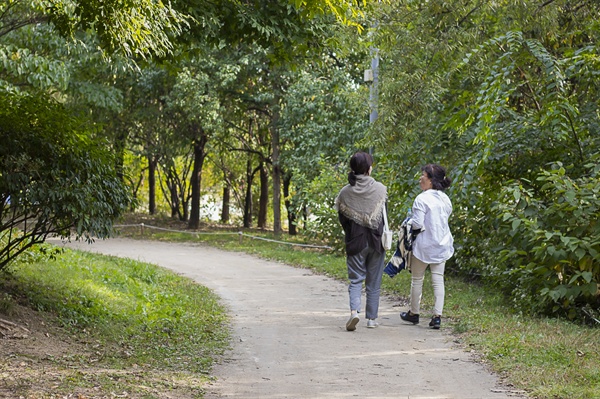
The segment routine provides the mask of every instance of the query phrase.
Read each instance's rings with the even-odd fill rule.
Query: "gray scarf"
[[[342,188],[335,200],[335,209],[359,225],[373,229],[377,229],[381,222],[387,194],[387,189],[382,183],[375,181],[372,177],[365,175],[357,175],[356,185],[352,186],[349,184]]]

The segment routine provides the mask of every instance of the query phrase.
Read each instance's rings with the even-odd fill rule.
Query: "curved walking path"
[[[386,298],[381,298],[379,328],[367,329],[363,318],[353,333],[345,331],[348,303],[347,286],[343,283],[310,271],[256,258],[248,255],[228,252],[201,245],[120,239],[111,239],[90,244],[74,242],[65,246],[153,263],[172,270],[210,288],[221,297],[231,314],[233,333],[233,350],[213,371],[216,381],[207,387],[205,398],[335,398],[504,399],[524,396],[501,385],[500,381],[467,353],[453,345],[451,335],[441,330],[429,330],[426,322],[415,326],[401,322],[398,315],[400,308]]]

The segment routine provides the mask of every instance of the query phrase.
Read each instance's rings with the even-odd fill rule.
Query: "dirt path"
[[[415,326],[401,322],[398,315],[400,309],[383,297],[380,309],[380,328],[367,330],[363,319],[354,333],[345,331],[347,312],[347,289],[345,284],[309,271],[259,259],[250,256],[197,245],[113,239],[92,244],[73,243],[67,245],[95,252],[114,255],[157,264],[193,279],[215,291],[230,310],[233,323],[233,350],[222,364],[216,366],[213,373],[218,378],[207,390],[206,398],[372,398],[501,399],[523,397],[501,385],[498,379],[464,352],[452,345],[452,336],[442,330],[429,330],[426,323]]]

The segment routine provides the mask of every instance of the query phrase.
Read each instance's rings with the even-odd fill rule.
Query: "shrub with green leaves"
[[[43,242],[49,234],[67,236],[74,232],[81,237],[109,237],[112,231],[112,222],[127,209],[130,199],[124,183],[117,175],[115,159],[104,141],[98,140],[86,125],[86,121],[72,116],[64,106],[42,94],[35,96],[0,93],[0,196],[0,232],[5,232],[0,249],[0,270],[34,244]]]
[[[503,201],[497,204],[497,210],[502,216],[501,234],[510,238],[497,266],[499,274],[507,277],[505,288],[511,291],[516,304],[526,304],[536,311],[547,311],[566,315],[570,318],[578,317],[577,311],[586,306],[596,310],[600,309],[600,225],[598,221],[600,214],[600,166],[588,164],[589,174],[576,178],[569,177],[566,169],[559,163],[551,169],[542,171],[537,179],[539,190],[528,189],[516,181],[503,188]]]
[[[340,251],[343,247],[343,231],[339,221],[337,212],[334,208],[334,201],[339,191],[347,182],[341,178],[345,177],[345,168],[338,167],[321,162],[319,166],[323,172],[313,180],[304,186],[302,191],[299,196],[302,203],[306,204],[309,211],[310,215],[306,223],[306,229],[305,233],[308,238],[316,239],[325,241],[329,245]]]

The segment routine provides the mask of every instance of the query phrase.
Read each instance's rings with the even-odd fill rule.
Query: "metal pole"
[[[371,64],[371,68],[368,74],[368,80],[367,79],[367,73],[365,73],[365,81],[369,81],[371,82],[370,91],[369,103],[371,111],[370,114],[370,126],[372,127],[378,117],[378,86],[379,64],[379,49],[375,48],[371,48],[371,53],[372,57]],[[372,29],[369,35],[373,35],[378,26],[378,21],[374,21],[371,28]],[[372,156],[373,152],[373,149],[374,148],[370,147],[369,152]]]
[[[372,79],[372,83],[370,87],[370,97],[369,102],[371,110],[370,115],[370,122],[371,126],[377,119],[378,115],[378,80],[379,60],[378,49],[375,48],[370,51],[373,55],[371,62]]]

